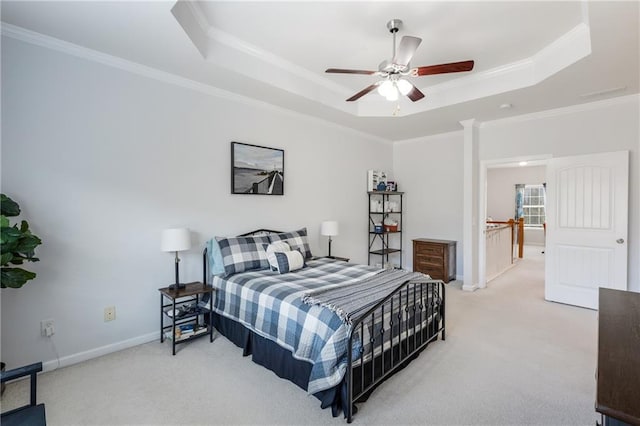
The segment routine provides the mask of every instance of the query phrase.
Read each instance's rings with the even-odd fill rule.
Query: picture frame
[[[386,186],[387,176],[385,171],[368,170],[367,177],[367,191],[376,191],[379,183],[384,183]]]
[[[271,195],[284,195],[284,150],[280,149],[231,141],[231,194]]]
[[[396,185],[395,181],[387,181],[386,184],[386,191],[390,191],[395,192],[396,190]]]

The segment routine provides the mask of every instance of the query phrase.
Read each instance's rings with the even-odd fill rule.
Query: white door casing
[[[545,255],[545,300],[553,301],[594,309],[598,308],[598,287],[627,290],[628,169],[629,151],[612,152],[550,159],[547,168],[547,189],[546,212],[547,233]]]

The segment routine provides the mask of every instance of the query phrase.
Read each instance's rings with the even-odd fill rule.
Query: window
[[[524,190],[523,204],[522,204],[524,216],[524,222],[526,226],[542,227],[545,221],[545,187],[541,184],[539,185],[525,185]]]

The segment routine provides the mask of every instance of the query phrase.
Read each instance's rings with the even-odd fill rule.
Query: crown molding
[[[305,68],[289,61],[266,50],[230,34],[212,25],[207,19],[200,6],[195,2],[182,0],[176,3],[175,7],[186,2],[187,6],[198,26],[196,30],[204,33],[209,40],[226,46],[240,53],[256,59],[262,62],[273,66],[283,72],[292,74],[299,78],[313,83],[333,92],[337,92],[343,96],[349,96],[351,90],[330,80],[319,76]],[[188,34],[194,29],[189,26],[185,26],[178,16],[174,14],[178,22]],[[209,60],[209,56],[208,52],[214,48],[210,44],[207,49],[207,53],[203,55],[205,59]]]
[[[9,37],[20,41],[91,61],[165,83],[196,91],[204,94],[258,108],[264,109],[290,116],[310,120],[334,128],[344,130],[375,141],[385,143],[393,143],[390,140],[324,119],[292,110],[248,97],[174,74],[81,46],[10,24],[2,22],[0,26],[2,36]]]
[[[555,117],[565,115],[613,106],[627,103],[640,102],[640,94],[634,94],[610,98],[602,100],[553,109],[494,120],[482,122],[479,128],[487,128],[505,125],[515,123]]]
[[[286,59],[231,34],[213,25],[197,2],[179,0],[173,8],[183,8],[184,13],[173,15],[207,60],[220,56],[221,49],[226,49],[226,61],[220,65],[239,72],[259,65],[266,71],[260,75],[246,75],[304,98],[359,117],[387,117],[389,113],[386,101],[373,97],[361,100],[354,105],[345,105],[342,98],[351,94],[352,90]],[[588,7],[583,3],[581,22],[545,46],[529,57],[482,71],[478,71],[427,87],[425,81],[415,83],[429,98],[429,102],[406,104],[401,110],[393,112],[395,116],[404,117],[523,88],[532,86],[589,55],[591,51],[591,39],[588,21]],[[287,76],[284,80],[274,77]]]

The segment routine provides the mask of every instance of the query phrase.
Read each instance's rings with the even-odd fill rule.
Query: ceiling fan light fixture
[[[392,84],[391,88],[388,90],[385,96],[388,101],[397,101],[399,96],[397,88]]]
[[[414,36],[403,36],[396,50],[396,36],[402,23],[400,19],[391,19],[387,25],[387,29],[393,34],[392,55],[391,59],[381,62],[377,71],[329,68],[325,72],[330,73],[375,75],[383,78],[382,80],[370,85],[345,101],[352,102],[373,91],[377,88],[379,94],[390,101],[396,101],[400,95],[407,96],[413,103],[422,99],[426,96],[413,84],[401,77],[410,76],[415,77],[440,74],[472,71],[475,62],[471,60],[411,68],[410,63],[422,39]]]
[[[378,93],[382,96],[387,97],[389,93],[393,91],[394,89],[393,84],[390,80],[386,80],[381,84],[379,85],[378,89]]]
[[[399,79],[396,84],[398,89],[401,94],[406,96],[411,90],[413,86],[407,80],[403,79]]]

